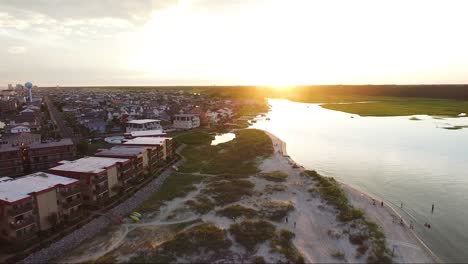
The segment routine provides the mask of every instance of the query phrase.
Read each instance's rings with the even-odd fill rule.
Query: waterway
[[[309,169],[313,169],[324,175],[334,177],[359,189],[379,197],[398,208],[407,220],[414,222],[417,235],[443,260],[449,262],[468,262],[468,128],[456,129],[445,129],[451,127],[468,125],[468,117],[449,118],[420,115],[413,117],[363,117],[352,114],[324,109],[317,104],[298,103],[285,100],[270,99],[271,110],[266,117],[258,117],[251,127],[263,129],[276,135],[286,142],[288,154],[297,162]],[[430,229],[424,227],[424,223],[431,223]]]

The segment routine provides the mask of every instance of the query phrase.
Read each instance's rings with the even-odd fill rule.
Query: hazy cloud
[[[24,53],[28,50],[25,47],[21,46],[14,46],[7,49],[8,53],[15,54],[19,54]]]

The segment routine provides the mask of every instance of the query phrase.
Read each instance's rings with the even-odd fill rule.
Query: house
[[[42,172],[32,174],[15,179],[7,177],[0,178],[0,238],[9,241],[19,241],[28,239],[34,237],[38,231],[48,230],[56,224],[65,221],[75,219],[81,216],[81,197],[78,180]]]
[[[63,161],[59,162],[59,166],[53,167],[47,171],[54,174],[76,179],[80,181],[80,188],[83,198],[83,203],[93,206],[99,207],[105,205],[108,201],[108,199],[118,194],[123,186],[125,180],[131,177],[134,173],[130,159],[124,159],[101,157],[86,157],[72,161]]]
[[[160,120],[152,119],[138,119],[140,120],[135,120],[127,121],[126,124],[126,133],[130,133],[134,131],[158,130],[162,129],[160,122]]]
[[[200,126],[200,119],[198,115],[192,114],[175,114],[174,117],[173,123],[173,127],[179,129],[190,129],[195,128]]]
[[[14,134],[23,133],[30,133],[31,131],[31,129],[29,127],[25,126],[15,126],[10,129],[10,133]]]
[[[82,124],[91,131],[99,133],[106,133],[106,127],[107,123],[104,120],[100,119],[94,118],[95,119],[85,120]]]

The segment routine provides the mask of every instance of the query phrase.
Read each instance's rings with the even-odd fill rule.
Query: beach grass
[[[239,205],[235,204],[237,205],[232,205],[225,208],[217,211],[216,214],[222,216],[226,217],[231,219],[241,217],[250,218],[254,218],[258,216],[259,212],[253,209]]]
[[[235,241],[243,246],[246,250],[250,252],[254,252],[259,244],[268,240],[271,240],[275,235],[275,226],[269,222],[263,220],[257,221],[250,221],[246,220],[238,224],[233,224],[230,226],[229,231],[233,236]]]
[[[258,176],[265,179],[269,181],[276,182],[285,182],[288,176],[288,174],[284,172],[280,171],[272,171],[274,172],[260,173],[256,175]]]
[[[195,255],[199,256],[205,252],[205,257],[204,261],[209,262],[210,258],[209,253],[217,256],[211,256],[214,259],[226,253],[231,245],[231,241],[226,236],[225,232],[221,229],[210,223],[203,223],[178,234],[172,239],[162,244],[155,250],[148,254],[136,256],[130,259],[129,263],[165,263],[176,262],[178,257]]]
[[[373,222],[366,219],[363,211],[350,205],[345,193],[334,179],[329,177],[325,177],[317,173],[316,171],[307,170],[303,173],[317,181],[318,189],[320,196],[329,204],[333,206],[338,210],[337,215],[337,220],[344,222],[348,222],[359,223],[363,228],[360,233],[354,234],[350,234],[349,239],[352,244],[363,245],[365,241],[370,240],[372,243],[372,250],[367,259],[368,263],[391,263],[392,259],[386,246],[385,236],[381,228]],[[358,248],[357,251],[358,256],[364,247]]]
[[[302,255],[299,251],[294,245],[292,241],[296,235],[294,233],[288,230],[283,230],[277,231],[272,240],[271,245],[274,251],[284,255],[289,263],[305,263],[304,257]]]
[[[273,147],[270,139],[263,131],[255,129],[243,129],[235,132],[236,138],[231,141],[213,146],[206,141],[195,145],[190,145],[183,150],[182,155],[186,158],[186,162],[180,167],[181,171],[188,172],[200,172],[210,174],[232,174],[247,175],[259,172],[257,167],[260,160],[267,157],[273,153]]]
[[[188,174],[182,173],[175,173],[167,178],[164,182],[159,191],[155,192],[151,197],[138,207],[138,212],[154,212],[158,211],[160,206],[162,206],[165,202],[173,199],[179,197],[181,197],[192,191],[196,190],[194,184],[201,182],[204,177],[199,175]]]

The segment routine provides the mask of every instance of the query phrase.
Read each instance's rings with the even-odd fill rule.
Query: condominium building
[[[116,195],[123,190],[124,183],[134,175],[132,164],[129,159],[124,159],[101,157],[87,157],[72,161],[63,161],[59,162],[60,165],[47,170],[51,173],[76,179],[80,181],[80,187],[84,203],[93,206],[101,206],[105,204],[108,199]]]
[[[194,114],[176,114],[178,115],[174,115],[173,126],[174,128],[181,129],[190,129],[195,128],[200,126],[200,118],[198,115]]]
[[[0,179],[0,237],[5,240],[10,241],[16,241],[30,238],[35,236],[38,231],[48,230],[55,225],[63,221],[68,221],[81,216],[81,197],[78,180],[42,172],[32,174],[17,178],[4,177]]]
[[[134,172],[134,177],[129,178],[124,181],[125,185],[129,185],[127,183],[132,181],[132,179],[136,179],[133,181],[137,182],[143,179],[145,175],[150,174],[149,159],[149,155],[150,149],[145,147],[120,146],[116,146],[109,149],[99,149],[95,156],[98,157],[121,158],[130,160],[132,164]]]
[[[57,162],[66,159],[70,159],[74,157],[76,153],[76,148],[70,138],[52,141],[26,141],[10,143],[9,141],[2,142],[5,144],[0,144],[0,176],[18,176],[38,171],[46,170],[51,167],[55,166]]]
[[[126,125],[126,133],[130,133],[134,131],[138,131],[157,130],[161,130],[162,128],[160,124],[160,120],[152,119],[142,119],[138,120],[132,120],[127,122]]]
[[[131,139],[124,142],[124,145],[128,146],[149,146],[156,147],[160,148],[161,154],[162,154],[160,158],[162,161],[166,161],[172,159],[174,156],[174,151],[172,142],[172,138],[166,137],[136,137],[138,138]]]

